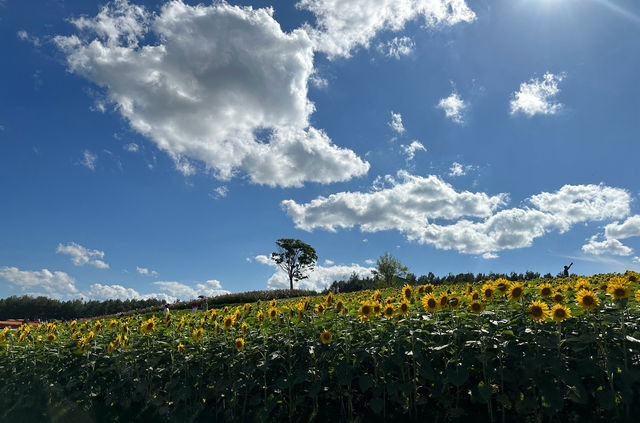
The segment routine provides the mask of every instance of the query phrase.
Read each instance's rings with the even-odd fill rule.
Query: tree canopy
[[[372,271],[376,279],[383,279],[388,287],[395,277],[403,277],[409,269],[400,263],[394,256],[387,252],[379,257],[377,261],[377,268]]]
[[[284,238],[276,241],[278,251],[272,253],[271,257],[287,274],[290,284],[290,289],[293,290],[293,282],[308,278],[308,272],[313,271],[318,257],[314,248],[307,244],[299,240],[295,239]]]

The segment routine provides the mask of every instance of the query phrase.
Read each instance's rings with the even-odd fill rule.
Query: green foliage
[[[21,343],[17,331],[8,331],[0,346],[9,345],[9,350],[0,349],[0,421],[183,422],[228,421],[464,421],[632,421],[640,411],[640,293],[636,274],[624,275],[631,296],[615,299],[607,285],[613,275],[593,276],[590,281],[601,306],[588,312],[577,305],[576,287],[582,282],[571,278],[553,281],[553,288],[562,290],[573,317],[561,322],[531,320],[527,307],[533,300],[553,304],[549,297],[540,297],[540,282],[523,283],[524,297],[512,302],[502,293],[483,303],[486,310],[477,315],[466,310],[469,300],[461,295],[463,306],[454,310],[446,305],[430,313],[423,309],[418,288],[414,288],[407,315],[397,313],[388,319],[378,315],[363,319],[357,306],[389,298],[396,309],[403,294],[398,288],[283,301],[274,305],[280,316],[267,317],[271,304],[264,303],[206,313],[172,313],[166,324],[158,312],[155,327],[148,333],[140,332],[149,316],[103,321],[102,330],[80,351],[73,336],[78,330],[84,338],[95,326],[94,322],[51,328],[34,326]],[[451,284],[435,288],[434,294],[473,292],[485,283],[471,286]],[[238,317],[231,329],[215,331],[225,316],[236,313]],[[130,345],[110,348],[116,337],[127,332]],[[330,343],[323,343],[319,335],[326,329],[333,335]],[[244,348],[237,352],[233,343],[238,336],[244,338]],[[51,330],[58,334],[54,343],[42,340]],[[203,338],[195,342],[192,333],[202,327]],[[350,310],[346,313],[335,308],[338,299]],[[257,316],[260,311],[266,315],[262,323]],[[322,312],[315,311],[314,305],[323,305]],[[241,324],[246,323],[246,334],[242,334]]]
[[[399,260],[387,252],[379,257],[376,263],[377,268],[373,272],[375,278],[384,280],[385,286],[391,286],[394,281],[394,278],[402,277],[408,272],[408,268],[400,263]]]
[[[0,320],[15,318],[31,320],[39,319],[46,320],[59,319],[63,320],[104,315],[114,314],[162,305],[164,301],[156,299],[137,300],[133,299],[124,300],[88,301],[84,302],[80,300],[61,301],[41,296],[37,297],[23,296],[13,296],[0,300]]]
[[[293,282],[308,278],[308,272],[313,271],[316,262],[318,258],[315,250],[309,245],[297,239],[280,239],[276,241],[278,251],[271,254],[271,258],[286,272],[290,282],[290,289],[293,290]]]

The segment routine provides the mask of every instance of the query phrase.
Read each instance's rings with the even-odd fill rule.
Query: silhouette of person
[[[569,270],[570,268],[573,264],[573,262],[571,262],[570,265],[567,266],[566,264],[564,267],[563,276],[565,277],[569,277]]]

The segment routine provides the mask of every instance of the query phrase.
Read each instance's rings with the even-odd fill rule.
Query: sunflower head
[[[500,278],[495,281],[495,288],[501,292],[502,293],[506,293],[509,287],[509,283],[506,279]]]
[[[273,307],[271,307],[268,311],[268,315],[271,320],[272,320],[276,319],[279,315],[277,308]]]
[[[406,299],[399,303],[398,308],[398,312],[404,316],[407,316],[409,312],[409,308],[410,308],[408,301]]]
[[[552,301],[553,299],[554,303],[560,304],[560,303],[564,302],[565,298],[564,294],[560,291],[556,291],[552,296]]]
[[[344,304],[342,300],[340,299],[339,298],[336,302],[334,307],[337,312],[339,312],[344,308]]]
[[[184,354],[184,345],[181,343],[179,343],[177,349],[177,350],[180,355]]]
[[[331,342],[332,340],[332,333],[325,329],[321,334],[320,337],[320,339],[323,344],[327,344]]]
[[[545,298],[550,297],[553,293],[553,288],[551,284],[549,283],[545,283],[539,286],[539,293],[540,297]]]
[[[322,315],[324,311],[324,307],[323,304],[317,304],[315,307],[316,313],[320,315]]]
[[[482,312],[484,308],[482,303],[481,302],[477,300],[472,300],[468,307],[469,311],[475,314],[478,314]]]
[[[384,313],[385,318],[390,319],[393,317],[394,313],[394,308],[392,304],[386,304],[383,310],[383,315]],[[640,290],[638,291],[639,293],[640,291]]]
[[[245,344],[245,342],[243,338],[236,338],[234,345],[235,349],[239,352],[243,351]]]
[[[481,289],[481,295],[483,300],[488,301],[492,300],[494,295],[494,288],[492,284],[487,283],[486,285],[485,283]]]
[[[192,336],[193,340],[197,343],[201,340],[203,333],[203,329],[201,328],[197,328],[192,332]]]
[[[434,290],[434,285],[429,283],[429,284],[424,285],[424,292],[425,294],[432,293]]]
[[[524,288],[522,284],[518,282],[515,282],[511,284],[508,290],[508,296],[509,300],[514,301],[516,301],[521,298],[524,294]]]
[[[235,319],[233,315],[228,314],[225,317],[222,325],[224,330],[226,330],[230,329],[233,325],[235,321]]]
[[[576,299],[579,306],[585,310],[590,311],[596,309],[599,305],[600,301],[593,291],[585,289],[581,289],[583,290],[578,291]]]
[[[46,337],[46,341],[51,342],[55,341],[56,339],[56,337],[55,333],[51,332],[49,333],[48,333]]]
[[[248,330],[248,326],[246,322],[243,322],[241,326],[242,334],[243,332],[243,337],[247,337],[246,336]]]
[[[619,300],[627,298],[631,295],[631,292],[625,284],[621,283],[615,283],[613,284],[609,284],[607,291],[615,300]]]
[[[460,307],[461,303],[461,302],[460,298],[456,296],[452,296],[449,300],[449,307],[453,309],[457,309]]]
[[[270,306],[271,308],[275,308],[275,307],[277,303],[275,299],[272,299],[270,302]]]
[[[412,287],[407,284],[405,284],[402,289],[402,294],[404,299],[408,301],[412,300],[411,299],[412,293]]]
[[[373,314],[375,315],[379,315],[382,311],[382,305],[378,302],[377,301],[373,303]]]
[[[359,315],[362,321],[363,320],[368,320],[373,313],[373,309],[372,305],[368,302],[363,302],[359,310]]]
[[[328,307],[332,305],[334,301],[334,297],[332,293],[330,292],[329,292],[325,299],[325,302]]]
[[[442,292],[444,293],[441,293],[437,300],[439,309],[440,308],[447,308],[449,304],[449,296],[446,292]]]
[[[549,309],[546,303],[538,301],[532,301],[528,308],[529,317],[533,320],[538,321],[543,321],[548,317],[549,313]]]
[[[586,290],[591,290],[592,288],[591,284],[588,279],[581,277],[579,277],[575,285],[575,289],[578,291],[585,289]]]
[[[422,304],[425,311],[430,312],[434,312],[438,307],[438,302],[432,293],[425,295],[422,299]]]
[[[264,314],[262,310],[259,310],[257,314],[257,318],[258,322],[262,323],[264,319]]]
[[[571,313],[569,308],[561,304],[555,304],[551,309],[550,313],[552,319],[558,322],[561,322],[571,317]]]

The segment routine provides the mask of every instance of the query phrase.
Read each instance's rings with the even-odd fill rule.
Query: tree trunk
[[[293,275],[290,275],[290,290],[293,291]]]

